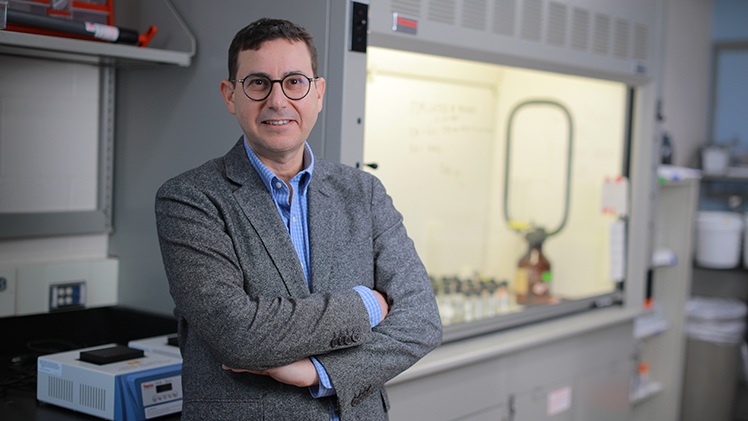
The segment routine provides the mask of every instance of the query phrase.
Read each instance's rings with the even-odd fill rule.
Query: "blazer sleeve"
[[[371,202],[374,279],[373,288],[385,294],[390,304],[388,316],[373,331],[373,340],[356,347],[337,351],[316,357],[328,373],[337,392],[339,410],[343,419],[349,419],[354,407],[370,394],[378,393],[385,383],[409,367],[441,343],[442,327],[430,280],[411,239],[407,235],[401,215],[394,207],[391,199],[378,179],[371,177]]]
[[[286,365],[312,355],[329,352],[331,342],[340,336],[341,325],[354,340],[346,342],[338,341],[336,346],[341,349],[356,346],[373,338],[366,309],[357,291],[349,290],[320,294],[295,295],[286,290],[272,261],[260,245],[253,250],[262,256],[254,267],[245,268],[237,255],[237,241],[250,240],[236,238],[255,235],[245,228],[246,233],[237,233],[237,220],[243,216],[233,203],[230,191],[222,191],[220,177],[211,177],[209,182],[196,182],[193,178],[179,177],[164,184],[157,194],[155,207],[159,240],[171,294],[175,302],[177,316],[188,324],[190,333],[198,336],[200,341],[208,346],[219,361],[229,367],[259,370]]]

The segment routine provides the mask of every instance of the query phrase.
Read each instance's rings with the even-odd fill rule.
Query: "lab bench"
[[[506,414],[512,404],[518,408],[518,419],[547,412],[546,400],[550,397],[573,393],[575,404],[558,414],[562,420],[572,416],[583,416],[579,411],[599,411],[615,416],[610,419],[626,420],[629,414],[626,390],[631,371],[630,362],[632,322],[638,311],[617,307],[557,318],[545,322],[452,342],[443,345],[386,385],[393,405],[390,417],[394,420],[412,419],[415,414],[428,415],[432,419],[451,419],[450,415],[484,413]],[[0,328],[10,340],[4,342],[0,372],[3,384],[18,376],[17,370],[22,367],[33,370],[40,348],[79,348],[108,343],[126,343],[134,339],[171,334],[177,330],[174,318],[115,307],[50,314],[0,319]],[[7,421],[53,420],[101,420],[93,416],[38,402],[33,375],[24,387],[7,387],[0,396],[0,419]],[[612,393],[602,407],[594,392],[602,387]],[[179,414],[158,418],[168,421],[181,419]]]
[[[36,398],[36,357],[40,355],[112,343],[126,344],[131,340],[176,333],[177,323],[173,317],[148,313],[120,307],[104,307],[84,310],[6,318],[0,318],[0,331],[4,336],[0,353],[0,418],[4,421],[23,421],[46,420],[62,421],[73,420],[101,420],[101,418],[38,402]],[[158,418],[165,421],[180,420],[179,414]]]

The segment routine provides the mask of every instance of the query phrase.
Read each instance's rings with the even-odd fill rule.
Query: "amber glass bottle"
[[[551,301],[550,289],[551,273],[551,265],[542,252],[542,244],[546,237],[545,232],[541,227],[527,234],[526,236],[529,246],[527,253],[519,260],[515,284],[516,303],[529,305],[536,304],[544,304]]]

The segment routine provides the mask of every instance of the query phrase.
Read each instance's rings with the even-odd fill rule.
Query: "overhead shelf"
[[[691,179],[701,179],[703,176],[701,171],[697,169],[667,165],[660,165],[657,169],[658,180],[660,185],[677,185],[686,180]]]
[[[177,65],[183,67],[189,67],[195,51],[187,52],[174,51],[110,43],[98,41],[92,41],[0,30],[0,53],[41,58],[88,62],[97,64],[128,65],[139,63],[151,63]]]
[[[189,67],[196,52],[196,39],[170,0],[145,2],[140,9],[146,23],[133,22],[129,24],[135,28],[152,25],[158,29],[155,37],[148,47],[143,47],[92,40],[34,34],[0,29],[0,55],[1,54],[85,63],[100,65],[121,67],[154,64],[176,65],[182,67]],[[5,26],[0,21],[0,28]]]

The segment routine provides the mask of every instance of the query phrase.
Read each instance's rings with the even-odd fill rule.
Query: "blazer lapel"
[[[308,191],[308,217],[310,249],[310,256],[312,291],[316,292],[329,291],[336,289],[334,281],[332,262],[336,252],[335,248],[340,239],[335,237],[336,227],[341,221],[337,206],[330,206],[336,194],[325,180],[329,175],[324,161],[316,158],[314,173]]]
[[[263,245],[281,276],[288,292],[292,296],[305,296],[309,294],[309,289],[300,263],[292,242],[269,192],[246,155],[242,137],[237,144],[225,157],[226,173],[228,178],[241,185],[233,194],[252,227],[257,233]]]

